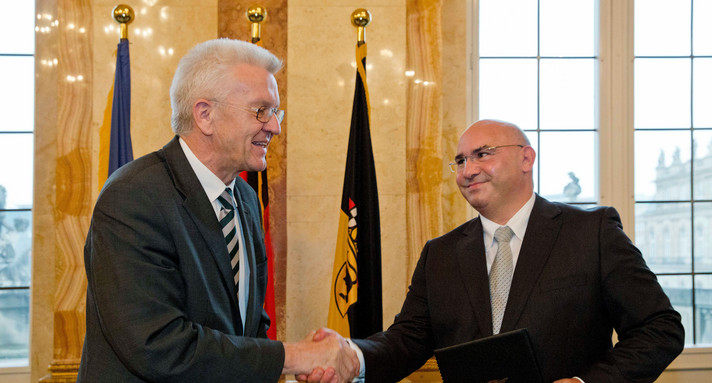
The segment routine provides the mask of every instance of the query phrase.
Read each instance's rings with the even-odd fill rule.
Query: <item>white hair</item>
[[[174,76],[170,90],[170,97],[172,110],[171,125],[173,132],[178,135],[182,135],[190,131],[192,127],[192,113],[193,103],[200,98],[221,100],[227,97],[229,89],[223,85],[231,81],[233,68],[239,64],[246,64],[261,67],[274,75],[282,66],[282,61],[274,55],[265,49],[244,41],[222,38],[206,41],[195,46],[180,60]]]

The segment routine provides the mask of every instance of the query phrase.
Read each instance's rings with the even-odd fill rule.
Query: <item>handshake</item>
[[[285,353],[285,360],[282,374],[294,374],[299,381],[306,381],[310,383],[339,383],[350,382],[359,375],[360,367],[359,359],[356,353],[351,347],[348,341],[335,331],[323,328],[308,334],[302,341],[294,343],[284,343]]]

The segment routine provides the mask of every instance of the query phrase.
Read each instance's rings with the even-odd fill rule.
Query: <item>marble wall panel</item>
[[[407,248],[409,256],[408,265],[409,275],[413,272],[418,260],[417,255],[426,241],[442,233],[442,213],[441,209],[442,193],[442,111],[441,106],[442,84],[442,46],[441,15],[442,1],[420,0],[407,0],[407,32],[408,36],[407,55],[407,63],[410,73],[407,91],[408,99],[406,141],[406,156],[407,198],[406,202],[407,214]]]
[[[472,91],[472,70],[470,63],[472,52],[471,46],[473,36],[472,27],[469,23],[472,12],[472,3],[455,0],[443,0],[442,5],[442,89],[442,182],[442,232],[450,231],[464,222],[468,219],[467,210],[474,211],[462,196],[455,182],[455,174],[450,171],[448,164],[456,154],[460,134],[473,122],[468,119],[472,99],[470,95]]]
[[[378,184],[381,213],[384,324],[389,326],[403,301],[407,276],[405,257],[405,94],[405,3],[401,0],[359,2],[348,0],[325,2],[314,0],[291,0],[289,4],[288,95],[290,106],[287,116],[290,127],[288,152],[289,170],[287,179],[288,219],[287,340],[298,340],[312,329],[326,325],[329,295],[344,173],[356,70],[355,56],[356,30],[350,23],[350,15],[357,8],[366,8],[372,13],[372,22],[366,29],[366,40],[368,45],[367,72],[371,111],[371,133]]]
[[[54,232],[55,222],[53,209],[33,209],[33,254],[45,254],[40,263],[37,255],[33,256],[31,302],[30,381],[35,382],[48,373],[47,366],[51,363],[54,352],[54,337],[55,267],[56,237]],[[56,136],[58,72],[57,66],[48,64],[58,60],[59,33],[38,33],[36,37],[35,96],[35,157],[34,188],[33,203],[53,207],[56,178],[55,161],[57,155]],[[47,22],[43,15],[51,15],[54,20],[57,13],[57,0],[52,0],[37,3],[35,10],[41,17],[35,24],[40,27],[45,27]],[[38,113],[42,114],[43,118],[37,118]],[[45,65],[36,65],[44,61]]]

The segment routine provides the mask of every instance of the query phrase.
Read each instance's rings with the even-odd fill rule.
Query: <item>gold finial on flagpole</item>
[[[135,16],[133,9],[129,6],[125,4],[119,4],[113,9],[112,14],[116,22],[120,24],[120,33],[121,39],[128,39],[128,24],[134,20]]]
[[[246,10],[246,15],[247,19],[251,22],[251,35],[253,43],[261,39],[261,23],[266,19],[267,15],[267,11],[264,7],[257,5],[252,5]]]
[[[359,8],[354,11],[351,16],[351,22],[353,26],[357,27],[357,38],[359,44],[365,43],[365,28],[371,21],[371,14],[367,9]]]

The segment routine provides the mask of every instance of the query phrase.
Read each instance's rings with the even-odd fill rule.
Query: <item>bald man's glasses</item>
[[[474,150],[470,155],[459,155],[455,157],[454,162],[448,163],[452,172],[462,171],[465,167],[468,161],[475,163],[482,163],[491,159],[497,152],[499,148],[514,147],[524,148],[524,145],[514,144],[509,145],[489,146],[484,146]]]
[[[285,111],[276,108],[272,108],[264,106],[258,107],[247,107],[239,106],[224,102],[215,100],[211,100],[214,102],[245,111],[254,113],[257,120],[263,123],[268,123],[274,115],[277,120],[280,125],[284,117]]]

